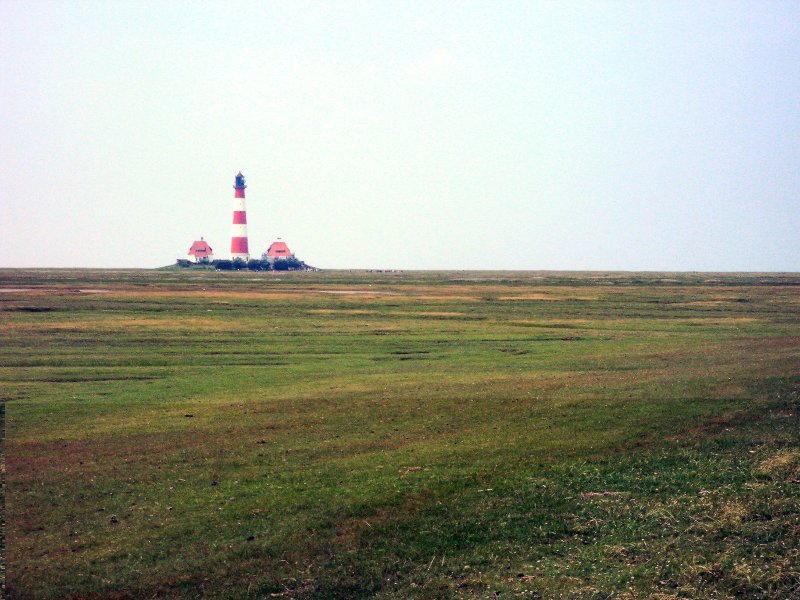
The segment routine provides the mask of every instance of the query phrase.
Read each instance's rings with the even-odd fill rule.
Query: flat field
[[[798,598],[800,589],[800,274],[464,273],[233,273],[149,271],[38,271],[0,270],[0,408],[5,408],[6,592],[10,598],[572,598]]]

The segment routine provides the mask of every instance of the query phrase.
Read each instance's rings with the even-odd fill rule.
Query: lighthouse
[[[249,259],[246,212],[245,203],[245,190],[246,186],[244,177],[240,171],[235,177],[233,214],[231,246],[231,260],[241,259],[245,261]]]

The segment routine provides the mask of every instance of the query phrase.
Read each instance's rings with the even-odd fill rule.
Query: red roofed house
[[[274,260],[279,259],[293,258],[294,254],[290,250],[286,243],[279,238],[271,244],[263,256],[264,259],[274,263]]]
[[[205,263],[210,262],[213,258],[213,253],[212,249],[204,240],[201,236],[200,240],[194,241],[188,252],[187,259],[196,263]]]

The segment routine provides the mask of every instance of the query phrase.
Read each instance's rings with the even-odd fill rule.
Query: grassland
[[[0,270],[0,382],[5,421],[7,595],[11,598],[612,598],[798,598],[800,586],[800,275],[568,273],[256,273]]]

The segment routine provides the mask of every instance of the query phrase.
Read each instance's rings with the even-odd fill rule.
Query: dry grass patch
[[[676,305],[681,306],[694,306],[715,307],[727,305],[731,301],[727,300],[707,300],[705,301],[691,301],[679,303],[676,303]]]
[[[732,383],[724,383],[713,389],[712,393],[718,398],[731,399],[739,399],[748,397],[748,392],[740,385]]]
[[[389,313],[393,316],[395,315],[410,316],[420,316],[443,317],[462,317],[467,315],[465,313],[452,311],[420,311],[416,312],[412,311],[397,311]]]
[[[749,512],[748,508],[740,502],[732,501],[723,504],[718,513],[716,521],[720,526],[727,527],[738,526],[747,515]]]
[[[784,475],[797,474],[800,470],[800,449],[782,449],[772,455],[759,463],[759,467],[762,471]]]
[[[516,320],[510,321],[510,324],[517,325],[521,325],[545,327],[553,327],[557,328],[562,327],[569,327],[586,325],[593,322],[587,319],[559,319],[556,321],[543,320],[539,319],[518,319]]]
[[[318,314],[333,315],[337,314],[344,315],[361,315],[378,314],[378,311],[367,310],[357,309],[311,309],[305,312],[309,314]]]
[[[422,303],[420,302],[437,303],[447,302],[468,303],[473,303],[481,301],[478,297],[472,296],[468,296],[433,295],[427,294],[421,295],[407,294],[409,295],[399,296],[391,299],[394,301],[401,300],[407,302]]]
[[[574,296],[566,294],[540,293],[535,293],[531,294],[511,295],[499,296],[498,300],[511,301],[557,301],[572,300],[593,301],[597,301],[599,297],[595,296],[580,295]]]
[[[781,349],[786,348],[795,348],[800,350],[800,336],[776,336],[774,337],[740,338],[741,347],[747,350],[757,350],[771,348]]]
[[[702,325],[706,326],[713,325],[723,325],[735,323],[738,324],[763,322],[766,320],[752,317],[710,317],[708,318],[700,318],[690,319],[680,322],[681,324],[690,325]]]
[[[225,331],[247,329],[241,320],[235,322],[212,319],[171,317],[165,319],[147,318],[103,318],[95,320],[74,320],[66,322],[13,322],[3,325],[9,329],[42,332],[57,330],[62,331],[96,331],[122,329],[134,329],[181,330]]]

